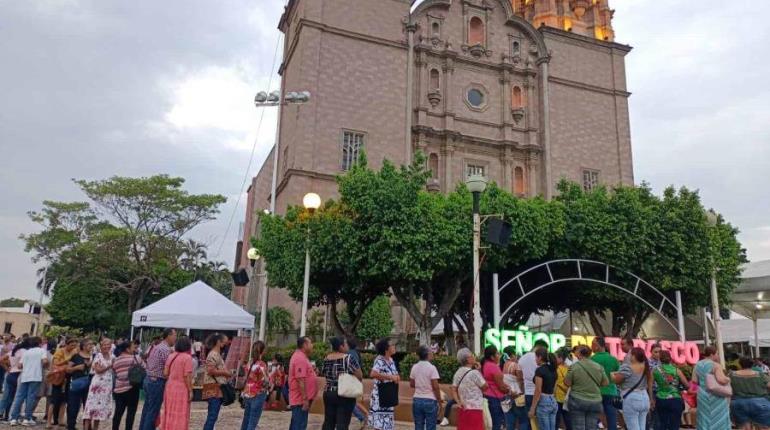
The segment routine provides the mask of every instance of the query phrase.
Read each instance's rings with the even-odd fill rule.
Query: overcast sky
[[[26,211],[39,208],[44,199],[68,201],[84,199],[70,178],[100,179],[114,175],[139,176],[166,173],[186,178],[188,190],[198,193],[219,193],[229,197],[219,219],[198,229],[193,236],[208,243],[214,255],[223,243],[219,259],[232,262],[239,223],[244,215],[242,198],[228,233],[227,226],[239,194],[255,138],[258,143],[249,176],[255,175],[274,141],[275,109],[256,110],[251,102],[256,91],[278,88],[278,78],[272,63],[279,36],[276,26],[285,0],[174,1],[60,0],[0,0],[0,231],[0,296],[35,297],[35,269],[17,236],[36,227],[27,220]],[[770,13],[769,1],[735,0],[726,8],[723,0],[614,0],[616,41],[634,46],[627,60],[636,182],[648,181],[658,192],[670,184],[699,189],[705,204],[718,210],[742,230],[740,237],[752,260],[770,259],[770,60],[767,56],[770,39],[766,21]]]

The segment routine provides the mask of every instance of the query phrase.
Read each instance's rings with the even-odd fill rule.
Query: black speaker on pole
[[[506,246],[509,244],[512,231],[512,226],[502,220],[494,218],[490,218],[488,221],[487,230],[487,242],[490,243],[501,246]]]
[[[244,286],[248,285],[249,281],[249,277],[245,269],[240,269],[239,271],[231,273],[232,278],[235,285],[236,286]]]

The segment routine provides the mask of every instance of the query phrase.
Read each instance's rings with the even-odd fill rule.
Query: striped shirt
[[[141,359],[135,356],[123,354],[114,360],[113,365],[113,369],[115,373],[115,377],[114,393],[123,393],[132,389],[128,376],[129,369],[136,364],[143,365]]]

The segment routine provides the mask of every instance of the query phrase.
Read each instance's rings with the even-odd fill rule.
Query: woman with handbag
[[[79,341],[75,338],[68,338],[64,345],[57,348],[52,357],[52,366],[46,378],[51,387],[50,402],[50,406],[47,421],[49,426],[53,426],[64,425],[66,408],[61,407],[67,403],[65,388],[67,380],[66,369],[69,361],[78,352]]]
[[[644,350],[640,348],[633,348],[629,352],[631,358],[629,362],[623,364],[617,372],[612,373],[613,381],[619,386],[621,393],[623,415],[627,430],[642,430],[646,429],[647,416],[651,408],[652,381],[650,367]]]
[[[669,351],[660,350],[660,365],[653,372],[653,377],[656,383],[657,387],[655,394],[656,399],[655,404],[655,408],[659,417],[660,430],[679,430],[681,425],[682,415],[684,408],[684,403],[679,388],[680,383],[687,388],[689,382],[681,370],[671,363],[671,355]]]
[[[138,366],[143,368],[144,364],[141,359],[135,353],[135,347],[133,342],[125,341],[116,346],[114,353],[116,357],[113,363],[113,369],[115,373],[115,384],[113,390],[113,397],[115,401],[115,411],[112,420],[112,430],[119,430],[120,424],[125,412],[125,429],[132,430],[138,406],[140,396],[141,384],[132,383],[129,373],[133,367]]]
[[[570,368],[565,378],[564,384],[571,390],[567,401],[570,418],[573,430],[583,430],[596,429],[598,421],[603,409],[603,400],[600,388],[610,384],[603,366],[591,360],[591,349],[584,345],[576,348],[575,355],[577,359]]]
[[[349,346],[346,340],[340,337],[334,337],[330,339],[331,351],[323,360],[322,372],[326,380],[325,388],[323,393],[324,409],[324,415],[323,430],[348,430],[357,397],[346,397],[350,395],[345,389],[350,388],[357,388],[343,385],[349,382],[355,385],[355,381],[346,381],[350,374],[360,383],[362,379],[362,373],[356,361],[348,354]]]
[[[703,358],[693,368],[692,380],[699,385],[697,397],[697,430],[730,430],[731,425],[728,402],[731,392],[728,378],[719,362],[719,357],[715,347],[709,346],[704,349]]]
[[[77,417],[81,406],[85,405],[87,395],[90,382],[90,371],[92,359],[92,354],[93,342],[87,338],[80,341],[78,353],[72,356],[68,363],[66,371],[69,377],[69,388],[67,392],[67,426],[68,430],[76,430]]]
[[[458,409],[457,430],[484,430],[484,400],[483,393],[488,387],[483,375],[476,368],[476,358],[467,348],[458,352],[457,357],[461,366],[454,375],[451,389],[453,398],[457,405]]]
[[[246,380],[241,395],[243,397],[244,413],[241,430],[256,430],[263,411],[269,389],[269,382],[267,370],[267,365],[263,360],[264,353],[266,347],[264,342],[257,341],[253,344],[251,354],[252,360],[246,371]]]
[[[396,353],[395,346],[388,337],[378,341],[376,348],[377,354],[370,374],[370,378],[375,379],[370,401],[370,409],[368,417],[368,423],[370,427],[379,430],[393,430],[394,426],[394,408],[398,403],[398,390],[400,381],[400,377],[392,356]]]
[[[204,379],[203,393],[203,397],[208,403],[207,417],[204,425],[203,430],[214,430],[223,401],[224,394],[221,386],[227,384],[232,372],[227,370],[222,355],[222,349],[227,343],[228,338],[224,334],[218,333],[213,333],[207,340],[206,345],[209,351],[206,361],[206,371]]]
[[[731,373],[730,377],[733,394],[733,398],[730,406],[736,425],[743,430],[751,430],[753,423],[761,429],[766,429],[770,427],[770,401],[767,397],[770,386],[770,380],[766,374],[752,368],[754,364],[750,357],[741,357],[739,360],[740,370]]]
[[[190,411],[190,402],[192,401],[193,387],[192,383],[193,361],[191,354],[192,344],[188,336],[178,336],[174,346],[174,351],[167,359],[164,366],[163,375],[166,380],[163,396],[163,409],[160,416],[161,430],[185,430],[189,429]]]

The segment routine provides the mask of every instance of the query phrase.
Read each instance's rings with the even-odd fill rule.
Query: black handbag
[[[378,392],[379,406],[381,408],[389,408],[397,406],[399,403],[399,384],[392,382],[382,382],[377,385]]]
[[[229,406],[235,402],[236,398],[235,388],[229,383],[225,383],[220,385],[221,390],[222,394],[222,406]]]

